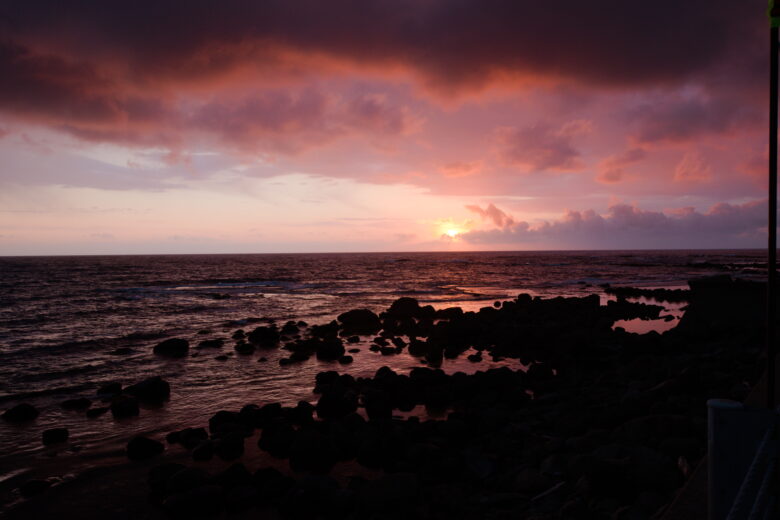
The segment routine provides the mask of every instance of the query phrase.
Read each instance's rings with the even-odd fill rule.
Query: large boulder
[[[417,317],[420,312],[419,302],[415,298],[407,297],[401,297],[392,303],[386,314],[393,316],[395,319],[411,318]]]
[[[290,465],[294,471],[310,470],[319,473],[327,473],[334,466],[337,461],[338,454],[328,437],[313,429],[303,429],[299,431],[291,445],[290,454]]]
[[[82,411],[87,409],[91,406],[92,402],[90,399],[83,397],[79,398],[75,398],[66,400],[61,403],[61,408],[68,410],[73,410]]]
[[[258,446],[275,457],[282,458],[288,457],[297,432],[294,428],[291,422],[281,417],[277,417],[268,422],[264,428],[258,442]]]
[[[366,512],[381,513],[400,510],[409,509],[415,505],[419,499],[420,487],[417,477],[410,473],[395,473],[386,475],[377,480],[367,481],[358,491],[358,501],[360,505]]]
[[[223,491],[221,487],[216,485],[207,484],[202,486],[169,496],[162,505],[172,518],[210,518],[219,514],[223,507]]]
[[[381,320],[375,313],[367,309],[354,309],[339,315],[337,319],[341,324],[344,335],[354,334],[365,335],[369,335],[377,333],[381,328]]]
[[[252,344],[265,348],[271,348],[277,346],[280,341],[280,333],[275,325],[269,326],[261,326],[254,329],[248,336],[248,341]]]
[[[341,340],[337,338],[329,338],[320,342],[317,346],[316,356],[318,360],[327,361],[336,361],[345,355],[345,349]]]
[[[138,416],[140,411],[139,408],[138,400],[134,397],[126,395],[120,395],[112,400],[110,408],[112,415],[116,418],[124,418]]]
[[[217,456],[226,461],[234,460],[240,457],[244,452],[244,436],[242,432],[238,431],[232,431],[220,437],[214,441],[214,450]]]
[[[179,338],[170,338],[156,345],[153,350],[155,354],[170,357],[183,357],[187,355],[189,350],[189,341]]]
[[[140,402],[159,403],[169,398],[170,394],[170,384],[159,376],[155,376],[144,380],[128,387],[125,389],[125,393],[135,396]]]
[[[17,423],[28,422],[33,420],[38,417],[39,411],[33,406],[27,403],[22,403],[7,410],[2,414],[2,418],[8,422]]]

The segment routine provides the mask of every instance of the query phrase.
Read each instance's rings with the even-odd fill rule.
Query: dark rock
[[[532,468],[525,468],[518,473],[515,478],[515,489],[521,493],[528,494],[533,496],[550,488],[554,483],[551,479]]]
[[[402,297],[393,302],[387,312],[388,314],[398,318],[411,318],[416,317],[419,313],[420,309],[418,301],[416,299],[409,297]]]
[[[237,431],[232,431],[220,437],[214,441],[214,451],[217,456],[226,461],[234,460],[240,457],[244,452],[244,437],[243,432]]]
[[[92,400],[85,397],[80,397],[73,399],[68,399],[60,403],[60,406],[66,410],[85,410],[91,406],[92,406]]]
[[[5,411],[2,415],[3,419],[9,422],[17,423],[28,422],[33,420],[38,417],[39,411],[33,406],[27,403],[21,403]]]
[[[392,403],[388,395],[383,392],[375,390],[369,390],[364,393],[363,399],[366,412],[369,419],[373,421],[382,420],[388,420],[392,418]]]
[[[322,341],[317,345],[316,356],[318,360],[327,361],[334,361],[345,355],[345,349],[340,339],[334,337]]]
[[[224,494],[224,504],[228,512],[237,512],[246,510],[252,507],[258,500],[260,495],[256,487],[251,484],[242,484],[234,486],[226,490]]]
[[[248,341],[251,343],[263,348],[271,348],[277,346],[280,341],[280,333],[275,325],[270,326],[263,326],[255,328],[248,336]]]
[[[339,363],[343,365],[349,364],[353,362],[353,357],[349,355],[343,355],[345,356],[341,356],[338,360]]]
[[[295,480],[290,477],[284,475],[275,468],[268,467],[264,467],[257,470],[253,475],[253,479],[260,493],[262,499],[269,502],[277,501],[288,492],[291,487],[295,484]]]
[[[125,393],[135,396],[139,401],[149,403],[160,403],[169,398],[170,394],[170,384],[159,376],[155,376],[144,380],[136,384],[130,386],[125,389]]]
[[[214,358],[214,359],[220,361],[225,361],[229,359],[229,356],[225,355],[219,355]]]
[[[153,350],[155,354],[171,357],[175,357],[177,358],[187,356],[189,349],[189,341],[179,338],[171,338],[156,345]]]
[[[100,416],[104,414],[109,411],[109,407],[94,407],[96,408],[91,408],[86,411],[86,417],[89,418],[95,418]]]
[[[171,476],[185,468],[182,464],[174,463],[164,463],[150,469],[147,480],[149,486],[151,491],[150,500],[154,503],[160,505],[162,501],[168,494],[167,483]]]
[[[67,428],[54,428],[42,431],[42,441],[44,445],[48,445],[53,444],[66,442],[69,436],[69,432]]]
[[[172,472],[165,482],[166,494],[172,495],[198,488],[208,483],[211,479],[210,475],[203,469],[194,467],[183,467],[177,471]]]
[[[110,408],[112,415],[116,418],[123,418],[135,416],[138,416],[140,411],[139,408],[138,400],[134,397],[126,395],[120,395],[113,399]]]
[[[204,485],[193,489],[172,495],[165,499],[163,506],[166,511],[174,518],[208,518],[218,515],[223,508],[223,492],[221,487],[216,485]]]
[[[127,355],[131,354],[135,352],[135,350],[129,347],[119,347],[109,352],[110,355],[120,356],[121,355]]]
[[[193,450],[192,453],[193,460],[200,461],[212,460],[214,453],[214,444],[211,440],[206,440],[197,445]]]
[[[299,431],[290,447],[290,464],[293,470],[298,471],[308,470],[320,473],[327,473],[334,466],[337,461],[337,453],[334,447],[326,436],[315,430],[311,429],[304,429]]]
[[[358,399],[354,391],[338,385],[327,389],[322,394],[316,405],[317,416],[322,419],[339,418],[351,413],[357,409]]]
[[[53,484],[49,481],[45,480],[40,480],[36,479],[28,481],[21,485],[19,489],[22,496],[28,498],[42,493],[48,489]]]
[[[169,433],[166,437],[166,441],[171,444],[177,443],[181,445],[186,449],[191,450],[204,441],[208,439],[208,432],[203,428],[186,428],[179,431]]]
[[[109,395],[111,396],[120,394],[122,391],[122,387],[121,383],[117,382],[109,382],[100,386],[97,391],[97,395]]]
[[[238,329],[232,334],[231,338],[237,340],[244,339],[245,337],[245,333],[242,329]]]
[[[198,343],[197,348],[201,349],[206,348],[222,348],[224,344],[224,340],[220,338],[205,340]]]
[[[338,315],[337,320],[341,323],[343,331],[347,335],[357,334],[360,335],[367,335],[374,334],[381,329],[381,322],[379,317],[373,312],[367,309],[355,309]]]
[[[360,340],[359,336],[355,335],[351,336],[350,335],[347,339],[347,343],[352,344],[358,343],[361,341]]]
[[[270,453],[273,457],[284,458],[289,457],[290,449],[297,433],[292,424],[288,420],[278,417],[273,419],[263,428],[262,433],[258,441],[258,446],[262,449]]]
[[[255,352],[256,348],[255,344],[251,343],[247,343],[240,341],[234,345],[234,349],[238,354],[245,355],[250,355]]]
[[[209,419],[209,430],[214,438],[232,432],[240,432],[242,436],[247,436],[251,435],[253,428],[250,418],[238,412],[220,410]]]
[[[409,473],[395,473],[385,475],[379,479],[365,482],[358,491],[357,499],[362,509],[374,513],[383,513],[389,511],[397,511],[401,509],[407,509],[414,506],[420,498],[420,484],[416,475]]]
[[[351,348],[350,350],[349,348],[347,352],[351,354],[359,353],[362,350],[358,348]]]
[[[127,443],[126,453],[128,458],[135,461],[148,459],[160,454],[164,451],[164,445],[161,443],[143,436],[136,436]]]

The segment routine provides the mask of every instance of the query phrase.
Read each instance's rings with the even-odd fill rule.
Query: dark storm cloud
[[[563,85],[575,90],[644,89],[673,90],[691,82],[712,83],[711,98],[678,101],[659,111],[642,106],[632,115],[635,140],[643,142],[690,139],[702,133],[726,132],[756,118],[743,109],[746,85],[762,67],[763,10],[758,0],[660,0],[652,2],[562,0],[554,3],[531,0],[350,0],[327,2],[316,0],[137,1],[125,2],[30,0],[0,3],[0,113],[44,125],[90,141],[107,141],[139,146],[154,142],[169,147],[186,146],[189,131],[210,132],[233,147],[266,146],[271,151],[294,152],[360,131],[373,135],[406,135],[415,117],[380,94],[342,100],[337,111],[328,101],[300,98],[300,94],[278,95],[280,106],[264,91],[282,88],[297,91],[324,78],[362,74],[410,78],[431,96],[449,96],[508,81]],[[503,161],[537,170],[573,170],[581,167],[578,150],[570,136],[541,126],[537,137],[521,126],[500,135]],[[726,105],[718,87],[729,83]],[[741,65],[741,73],[723,73]],[[736,82],[723,78],[746,77]]]
[[[463,85],[484,83],[495,71],[568,78],[586,83],[616,85],[677,82],[713,65],[729,50],[755,40],[756,24],[762,15],[758,1],[710,0],[659,0],[652,2],[629,2],[622,0],[540,2],[531,0],[481,0],[447,1],[391,0],[323,2],[319,0],[221,1],[158,1],[114,2],[32,0],[6,3],[0,10],[0,27],[7,37],[83,55],[107,57],[127,63],[139,76],[179,76],[219,74],[252,57],[263,56],[268,60],[281,59],[275,52],[319,53],[358,64],[402,64],[415,70],[429,82],[449,89]]]

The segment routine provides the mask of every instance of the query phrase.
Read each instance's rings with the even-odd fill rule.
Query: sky
[[[116,2],[24,0],[0,3],[0,255],[98,254],[713,248],[763,247],[766,241],[768,29],[764,0],[656,0],[652,2],[557,0],[380,0],[152,1]]]

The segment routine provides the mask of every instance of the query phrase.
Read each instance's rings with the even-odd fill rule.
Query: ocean
[[[690,278],[724,273],[747,278],[763,278],[767,269],[762,251],[706,251],[516,252],[133,256],[37,257],[0,257],[0,411],[24,401],[34,404],[42,413],[32,425],[0,424],[0,466],[16,472],[53,453],[40,444],[41,431],[58,426],[70,429],[68,448],[57,456],[75,458],[84,466],[117,455],[116,448],[136,433],[163,434],[189,426],[201,426],[218,410],[277,401],[287,404],[313,399],[314,376],[322,370],[337,370],[359,376],[371,375],[384,364],[403,373],[420,362],[406,353],[388,357],[368,350],[368,338],[363,338],[353,364],[347,366],[315,360],[287,366],[278,365],[284,351],[258,351],[251,355],[235,354],[231,334],[238,329],[249,331],[260,324],[303,320],[310,324],[326,323],[348,309],[367,308],[379,313],[399,297],[410,296],[438,308],[458,306],[471,311],[524,293],[544,297],[600,294],[605,301],[604,285],[683,289]],[[110,413],[91,419],[58,406],[63,400],[76,397],[95,399],[96,387],[115,380],[128,385],[158,374],[170,382],[173,395],[162,407],[143,408],[138,418],[115,420]],[[225,338],[222,349],[192,349],[185,359],[167,359],[152,354],[153,345],[171,336],[187,339],[194,348],[202,340]],[[631,332],[664,331],[674,326],[685,306],[665,304],[670,318],[653,323],[620,323]],[[523,368],[518,360],[471,362],[460,359],[443,361],[444,371],[472,371],[502,365]]]

